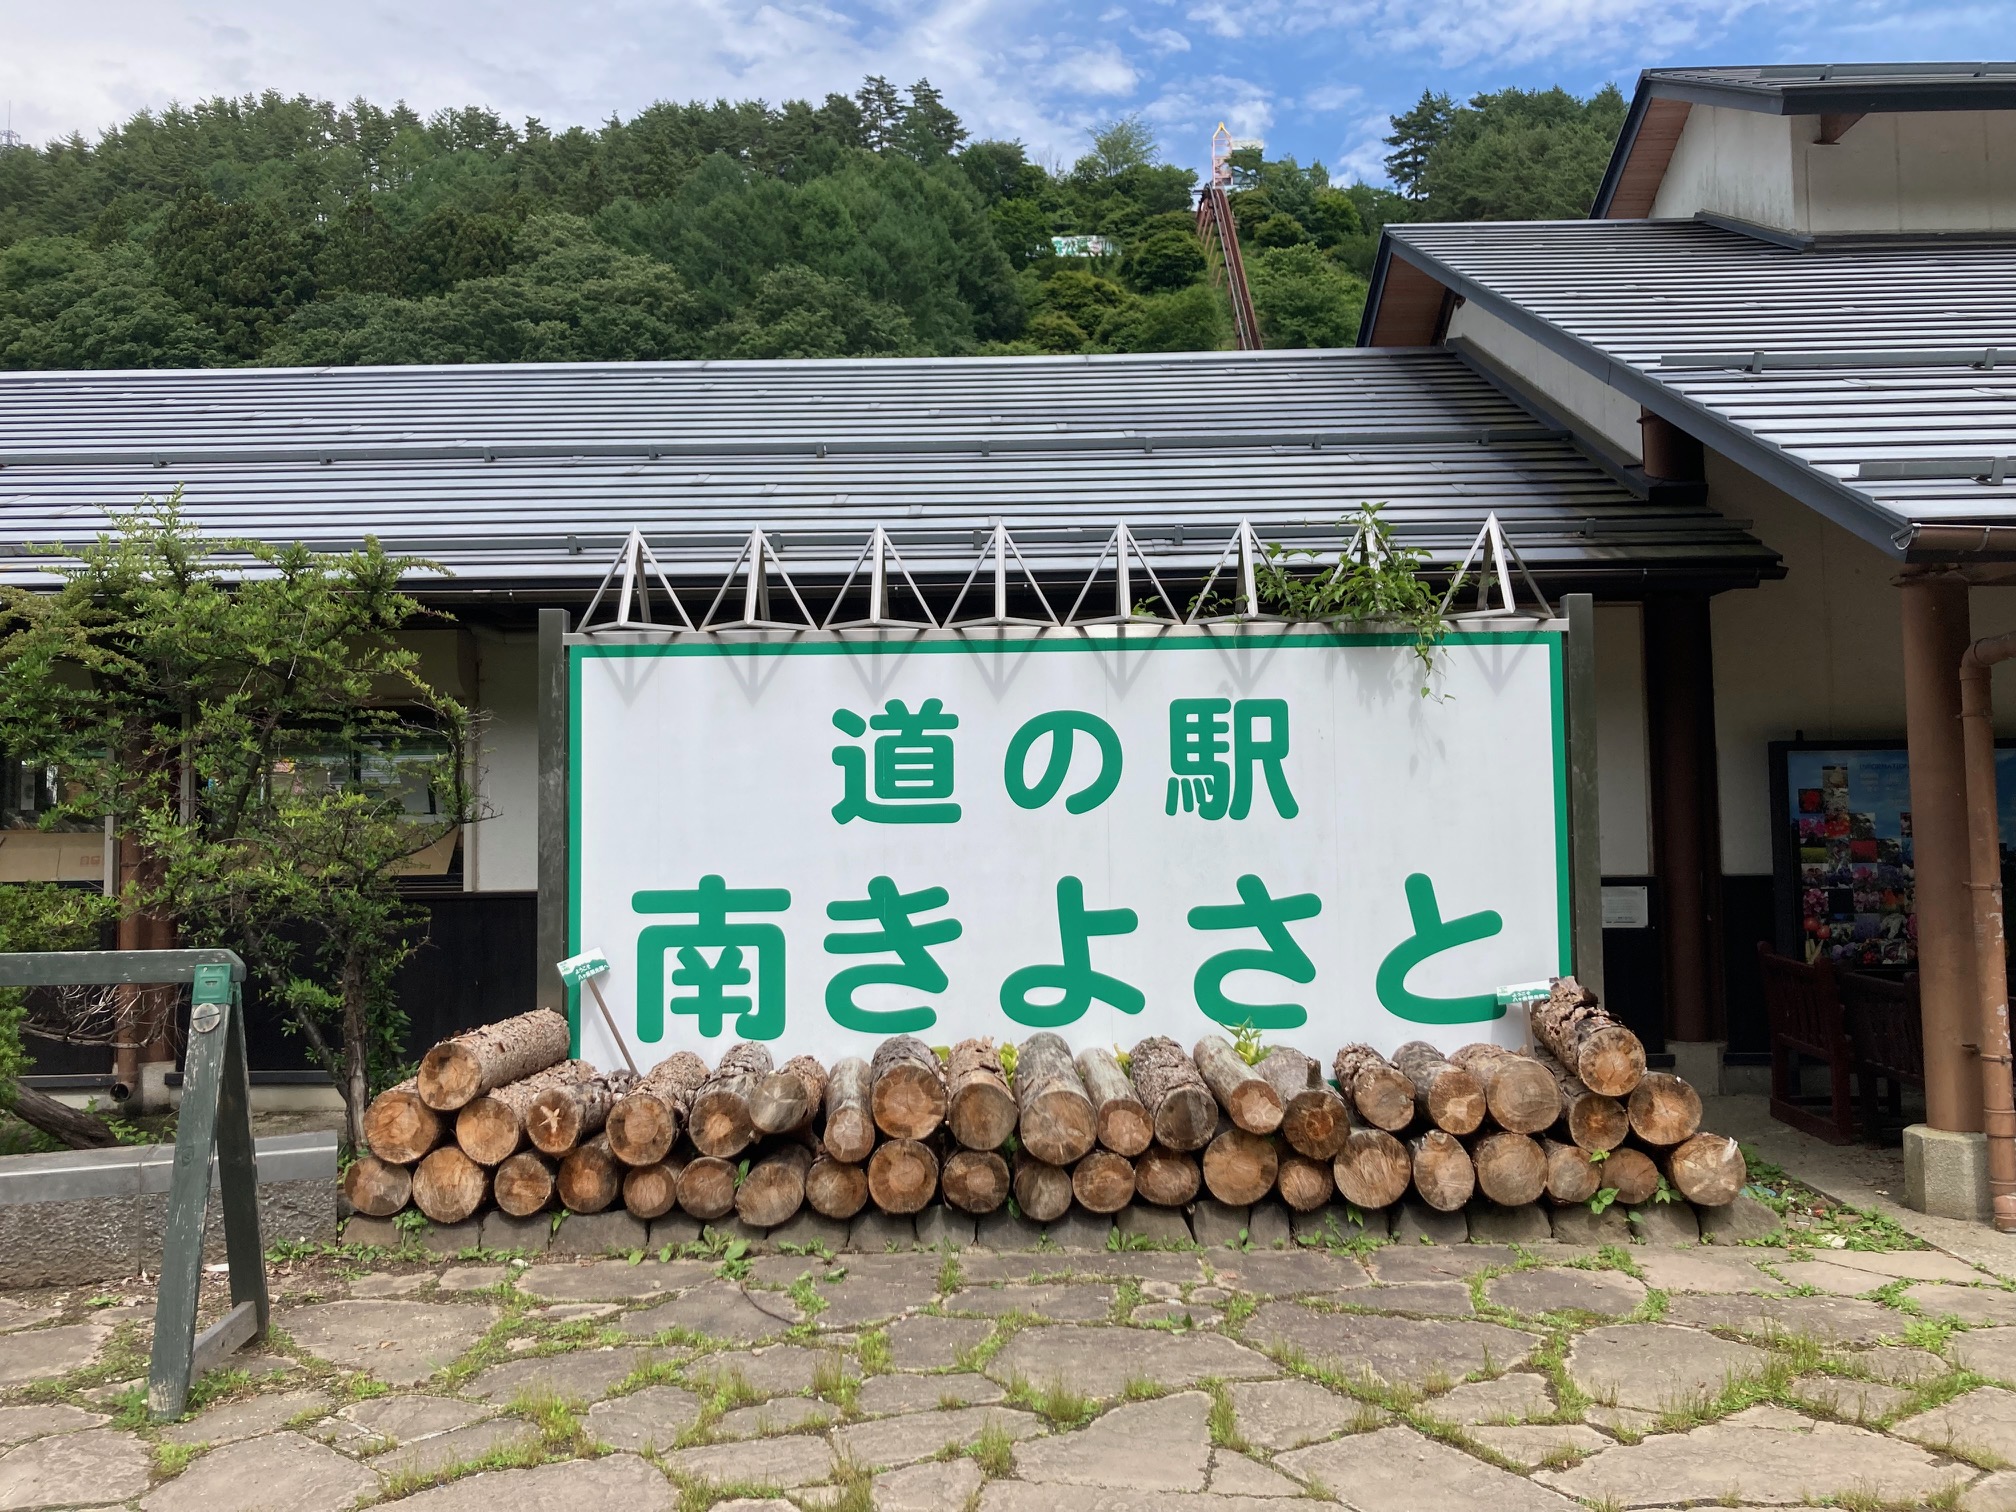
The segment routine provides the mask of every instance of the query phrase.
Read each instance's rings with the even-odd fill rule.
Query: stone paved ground
[[[328,1512],[391,1501],[417,1512],[771,1512],[837,1507],[856,1512],[1261,1512],[1315,1499],[1370,1512],[1798,1505],[2016,1512],[2016,1287],[1935,1251],[1391,1244],[1310,1249],[938,1250],[627,1259],[398,1258],[380,1250],[310,1255],[274,1267],[275,1334],[202,1385],[196,1410],[176,1425],[149,1425],[138,1408],[153,1301],[144,1283],[84,1291],[0,1294],[0,1511],[120,1506],[146,1512]]]

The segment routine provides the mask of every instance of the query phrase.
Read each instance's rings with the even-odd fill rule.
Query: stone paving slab
[[[1859,1251],[1843,1249],[1829,1252],[1824,1257],[1829,1263],[1870,1274],[1883,1279],[1905,1279],[1963,1284],[1977,1283],[1988,1279],[1978,1270],[1955,1257],[1936,1250],[1900,1251]]]
[[[1041,1485],[1003,1479],[987,1484],[982,1491],[978,1512],[1284,1512],[1280,1499],[1253,1496],[1129,1491],[1109,1488]]]
[[[703,1356],[687,1363],[685,1378],[695,1382],[725,1381],[735,1380],[767,1396],[810,1390],[822,1362],[846,1375],[858,1375],[858,1368],[838,1349],[815,1349],[787,1343],[752,1351],[735,1351]]]
[[[1040,1387],[1059,1379],[1078,1392],[1100,1399],[1118,1396],[1130,1382],[1142,1380],[1168,1387],[1186,1386],[1214,1377],[1229,1381],[1277,1376],[1281,1371],[1260,1353],[1215,1334],[1179,1335],[1157,1331],[1110,1328],[1029,1327],[1017,1332],[986,1366],[986,1374],[1007,1385],[1022,1379]]]
[[[490,1419],[442,1434],[425,1437],[369,1458],[370,1468],[388,1476],[403,1473],[431,1474],[473,1460],[501,1447],[537,1441],[537,1429],[520,1419],[506,1417]]]
[[[0,1389],[59,1376],[93,1363],[112,1330],[96,1322],[25,1330],[0,1335]]]
[[[282,1487],[286,1512],[338,1512],[380,1485],[378,1475],[343,1455],[297,1433],[280,1433],[225,1446],[195,1459],[180,1475],[163,1483],[140,1501],[142,1512],[273,1512]]]
[[[167,1425],[160,1434],[164,1441],[182,1444],[225,1444],[275,1431],[299,1414],[329,1408],[330,1398],[318,1389],[252,1397],[215,1406],[186,1421]]]
[[[1853,1422],[1864,1423],[1893,1414],[1911,1400],[1912,1393],[1896,1386],[1823,1374],[1798,1377],[1791,1384],[1790,1391],[1801,1400],[1822,1408],[1837,1416]]]
[[[85,1411],[69,1404],[0,1407],[0,1448],[53,1434],[76,1433],[110,1421],[107,1415]]]
[[[1665,1316],[1667,1321],[1760,1335],[1804,1334],[1824,1344],[1872,1344],[1902,1335],[1909,1319],[1872,1301],[1829,1297],[1791,1296],[1778,1297],[1680,1296],[1672,1299]]]
[[[822,1437],[791,1436],[772,1439],[695,1447],[661,1456],[665,1465],[677,1476],[723,1483],[751,1484],[791,1490],[827,1479],[832,1469],[832,1450]],[[578,1505],[566,1512],[578,1512]]]
[[[631,1454],[618,1454],[594,1460],[549,1464],[530,1469],[486,1472],[417,1494],[396,1503],[400,1512],[578,1512],[587,1507],[613,1512],[674,1512],[677,1490],[651,1464]]]
[[[1494,1304],[1526,1315],[1570,1310],[1620,1318],[1634,1312],[1644,1301],[1647,1286],[1631,1277],[1617,1272],[1542,1268],[1495,1277],[1485,1284],[1486,1297]]]
[[[712,1277],[714,1264],[704,1261],[676,1261],[661,1263],[650,1259],[635,1265],[621,1260],[604,1260],[585,1264],[539,1264],[525,1270],[517,1283],[519,1291],[552,1301],[636,1301],[681,1288],[698,1285]]]
[[[1770,1358],[1764,1349],[1673,1325],[1611,1325],[1580,1335],[1565,1361],[1570,1378],[1596,1401],[1655,1412],[1716,1396],[1730,1381],[1761,1373]]]
[[[585,1420],[586,1431],[597,1441],[618,1450],[640,1451],[669,1448],[682,1432],[698,1420],[701,1410],[700,1398],[677,1386],[661,1384],[648,1387],[626,1396],[600,1401],[589,1408]]]
[[[984,1376],[967,1372],[928,1375],[896,1374],[873,1376],[862,1383],[856,1395],[857,1410],[866,1415],[900,1414],[965,1405],[984,1405],[1002,1400],[1005,1388]]]
[[[1204,1491],[1211,1450],[1208,1421],[1212,1398],[1193,1390],[1157,1400],[1118,1406],[1085,1428],[1023,1445],[1014,1452],[1015,1473],[1031,1482],[1122,1488],[1137,1491]]]
[[[1493,1380],[1463,1384],[1424,1403],[1423,1410],[1439,1420],[1462,1425],[1505,1424],[1554,1413],[1555,1405],[1544,1378],[1531,1372],[1512,1372]]]
[[[929,1306],[939,1297],[934,1269],[920,1264],[918,1274],[905,1278],[849,1277],[844,1284],[821,1285],[818,1289],[828,1308],[818,1314],[816,1322],[823,1329],[851,1328],[882,1321]]]
[[[832,1404],[802,1397],[781,1397],[726,1413],[711,1426],[716,1437],[726,1439],[759,1437],[798,1430],[809,1425],[830,1426],[838,1416],[838,1409]]]
[[[1892,1426],[1892,1433],[1942,1452],[1959,1452],[1974,1458],[2006,1464],[2016,1462],[2016,1394],[1998,1387],[1981,1387]]]
[[[1542,1481],[1572,1495],[1631,1508],[1728,1498],[1757,1505],[1791,1505],[1845,1493],[1910,1505],[1974,1475],[1970,1467],[1941,1465],[1926,1451],[1864,1429],[1811,1420],[1776,1407],[1755,1407],[1689,1433],[1655,1435],[1638,1444],[1604,1450],[1571,1471],[1539,1473]]]
[[[916,1465],[877,1476],[872,1485],[872,1498],[875,1512],[943,1512],[947,1509],[963,1508],[981,1487],[983,1476],[979,1467],[970,1459],[960,1459]]]
[[[148,1484],[151,1459],[146,1446],[134,1435],[107,1429],[92,1429],[80,1432],[32,1440],[0,1454],[0,1512],[47,1506],[90,1504],[121,1500],[139,1494]]]
[[[1344,1298],[1350,1305],[1387,1312],[1456,1317],[1474,1316],[1474,1302],[1468,1283],[1448,1280],[1384,1284]]]
[[[974,1406],[875,1420],[841,1429],[832,1434],[835,1447],[859,1467],[891,1468],[930,1458],[946,1447],[971,1444],[991,1424],[1015,1441],[1042,1434],[1044,1425],[1033,1414],[999,1406]]]
[[[1956,1334],[1948,1342],[1947,1353],[1957,1364],[1993,1379],[2016,1384],[2016,1329],[1990,1329]]]
[[[1576,1503],[1554,1491],[1401,1427],[1392,1427],[1364,1436],[1300,1449],[1278,1457],[1276,1464],[1303,1482],[1319,1481],[1331,1494],[1346,1498],[1355,1512],[1449,1512],[1453,1508],[1474,1507],[1499,1512],[1573,1512]]]
[[[1784,1251],[1744,1250],[1737,1251],[1649,1249],[1632,1257],[1650,1285],[1666,1291],[1720,1294],[1743,1293],[1783,1293],[1786,1288],[1759,1269],[1759,1262],[1784,1261]]]
[[[952,1366],[994,1332],[994,1322],[981,1318],[910,1317],[891,1323],[885,1331],[892,1360],[898,1370],[937,1369]]]
[[[1249,1443],[1264,1449],[1281,1451],[1320,1441],[1384,1420],[1387,1414],[1300,1378],[1236,1383],[1227,1388],[1234,1406],[1236,1427]]]
[[[1223,1286],[1258,1295],[1281,1297],[1337,1291],[1368,1286],[1372,1281],[1364,1266],[1352,1256],[1334,1256],[1315,1251],[1281,1253],[1256,1251],[1212,1257],[1212,1266]]]
[[[493,1366],[472,1377],[461,1394],[504,1406],[521,1393],[548,1393],[562,1399],[593,1403],[646,1362],[677,1355],[633,1346],[624,1346],[518,1359]]]
[[[1612,1446],[1612,1440],[1582,1423],[1519,1426],[1478,1426],[1468,1430],[1469,1437],[1524,1468],[1529,1469],[1556,1462],[1563,1456],[1583,1457]]]
[[[0,1332],[8,1332],[45,1322],[59,1315],[61,1309],[44,1303],[39,1304],[21,1300],[0,1298]]]
[[[1904,1295],[1928,1314],[1934,1316],[1955,1316],[1972,1326],[1998,1326],[2016,1324],[2016,1294],[1996,1287],[1966,1287],[1926,1282],[1913,1284],[1905,1289]]]
[[[338,1410],[334,1417],[307,1430],[311,1435],[344,1447],[382,1440],[394,1445],[418,1441],[461,1428],[487,1415],[485,1407],[452,1398],[420,1394],[389,1396],[352,1404]]]
[[[396,1387],[417,1384],[467,1351],[499,1317],[496,1307],[471,1304],[451,1305],[401,1301],[337,1301],[286,1311],[281,1322],[296,1344],[309,1353],[344,1368],[364,1371]]]
[[[1464,1280],[1482,1270],[1511,1266],[1518,1256],[1510,1247],[1493,1245],[1429,1246],[1392,1245],[1376,1251],[1366,1262],[1373,1277],[1383,1283],[1442,1280]]]
[[[1246,1326],[1245,1337],[1259,1346],[1293,1349],[1311,1366],[1333,1370],[1350,1380],[1368,1376],[1389,1385],[1425,1386],[1438,1377],[1449,1385],[1476,1371],[1507,1368],[1521,1363],[1541,1341],[1538,1336],[1490,1323],[1407,1319],[1368,1314],[1328,1314],[1295,1302],[1275,1302],[1262,1306]]]
[[[953,1311],[999,1317],[1017,1313],[1059,1322],[1086,1322],[1106,1320],[1112,1310],[1114,1289],[1107,1286],[1076,1284],[1029,1286],[1012,1284],[996,1287],[964,1288],[949,1299],[948,1305]]]
[[[1214,1495],[1229,1497],[1299,1498],[1304,1495],[1304,1487],[1271,1467],[1228,1450],[1214,1451],[1207,1484]]]

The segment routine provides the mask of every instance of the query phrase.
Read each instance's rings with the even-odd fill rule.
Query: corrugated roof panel
[[[1337,520],[1365,502],[1383,503],[1404,539],[1451,561],[1494,509],[1535,570],[1584,577],[1670,570],[1733,583],[1776,572],[1775,554],[1704,507],[1646,504],[1447,351],[1349,351],[1046,359],[658,364],[0,375],[0,576],[37,573],[27,545],[75,542],[102,527],[106,511],[182,487],[186,511],[213,533],[340,547],[374,534],[394,550],[435,557],[471,583],[568,584],[597,579],[628,530],[641,527],[669,569],[697,577],[722,570],[753,525],[782,532],[787,563],[804,574],[845,573],[870,527],[883,525],[918,571],[964,572],[984,531],[1005,522],[1039,568],[1084,570],[1116,521],[1126,520],[1161,559],[1210,562],[1242,516],[1266,537],[1342,545]]]

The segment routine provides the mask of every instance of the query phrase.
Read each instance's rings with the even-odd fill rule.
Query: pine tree
[[[1409,199],[1425,198],[1424,180],[1431,154],[1448,135],[1454,120],[1452,101],[1448,95],[1425,89],[1420,99],[1409,112],[1392,118],[1393,132],[1381,140],[1394,150],[1384,160],[1390,178]]]
[[[862,144],[875,151],[882,151],[898,145],[903,122],[904,110],[896,89],[884,76],[876,75],[867,77],[853,99],[861,111]]]
[[[943,103],[942,93],[924,79],[920,79],[909,88],[910,102],[903,110],[900,130],[901,148],[916,160],[927,163],[956,152],[969,136],[957,115]]]

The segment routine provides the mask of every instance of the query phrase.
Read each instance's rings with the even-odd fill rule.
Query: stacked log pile
[[[712,1069],[692,1051],[676,1051],[638,1078],[569,1059],[566,1020],[543,1009],[438,1044],[413,1078],[380,1094],[363,1120],[368,1150],[345,1171],[345,1191],[357,1211],[382,1218],[412,1205],[436,1224],[462,1223],[490,1204],[512,1216],[622,1208],[645,1222],[680,1211],[697,1220],[772,1229],[804,1209],[844,1221],[869,1208],[904,1216],[938,1201],[972,1216],[1007,1208],[1037,1223],[1059,1220],[1072,1206],[1105,1216],[1135,1203],[1180,1209],[1206,1196],[1235,1209],[1272,1199],[1307,1214],[1339,1199],[1367,1212],[1410,1199],[1447,1213],[1481,1198],[1505,1208],[1683,1198],[1700,1207],[1733,1202],[1746,1177],[1735,1141],[1701,1130],[1702,1100],[1680,1077],[1647,1069],[1642,1044],[1569,977],[1530,1009],[1531,1049],[1477,1043],[1447,1053],[1417,1040],[1384,1055],[1364,1043],[1342,1046],[1327,1067],[1294,1046],[1266,1047],[1252,1064],[1227,1037],[1208,1034],[1188,1049],[1164,1037],[1076,1052],[1057,1033],[1032,1033],[1011,1055],[984,1037],[936,1050],[908,1034],[884,1040],[869,1059],[774,1061],[761,1043],[732,1044]]]

